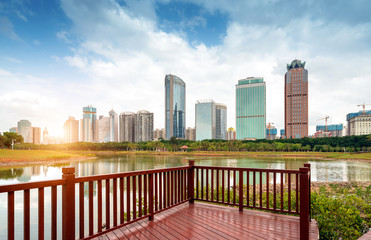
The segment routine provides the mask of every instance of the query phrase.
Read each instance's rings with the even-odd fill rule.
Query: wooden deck
[[[291,239],[295,240],[299,239],[299,217],[271,213],[244,209],[244,212],[239,212],[238,208],[234,208],[197,202],[193,204],[185,203],[170,209],[164,211],[155,215],[154,221],[149,221],[147,218],[112,231],[95,239],[194,239],[283,239],[287,240]],[[310,239],[318,239],[319,234],[316,222],[313,219],[310,225]]]

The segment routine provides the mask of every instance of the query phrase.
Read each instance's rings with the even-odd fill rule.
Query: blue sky
[[[0,2],[0,117],[0,131],[6,131],[21,119],[29,119],[35,127],[47,127],[53,135],[61,134],[64,121],[70,116],[81,118],[83,106],[91,104],[97,107],[99,115],[107,115],[112,106],[116,112],[146,110],[154,111],[154,128],[162,128],[164,124],[164,75],[170,73],[180,76],[187,84],[187,126],[194,127],[194,105],[196,100],[211,99],[228,105],[228,126],[235,126],[235,85],[239,79],[252,76],[263,76],[267,84],[267,121],[274,122],[278,129],[283,128],[284,114],[283,81],[287,63],[297,58],[307,62],[306,67],[309,72],[309,113],[310,133],[314,132],[315,125],[323,123],[319,119],[326,115],[330,116],[329,123],[345,123],[345,114],[360,110],[356,105],[365,102],[371,103],[370,87],[371,83],[371,0],[344,1],[320,1],[240,0],[232,1],[216,0],[212,1],[204,0],[175,1],[163,0],[59,0],[11,0]]]

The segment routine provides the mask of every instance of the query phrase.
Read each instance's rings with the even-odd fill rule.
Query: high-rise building
[[[342,137],[343,135],[343,124],[332,124],[330,125],[317,125],[316,128],[316,132],[320,132],[320,131],[324,132],[328,132],[330,133],[330,137]]]
[[[43,132],[43,142],[42,140],[43,144],[49,144],[48,139],[49,141],[49,137],[47,128],[45,127],[44,131]]]
[[[273,123],[268,123],[267,127],[266,128],[266,139],[271,140],[272,140],[276,139],[277,133],[277,129],[271,124]]]
[[[163,128],[161,129],[155,129],[153,132],[153,136],[154,140],[157,140],[161,138],[164,139],[166,139],[165,129]]]
[[[135,142],[150,141],[154,140],[153,139],[153,113],[143,110],[137,112],[136,116],[135,127]]]
[[[98,140],[98,123],[96,115],[97,111],[96,108],[95,108],[90,105],[91,106],[83,107],[83,118],[81,121],[81,132],[80,137],[81,135],[81,141],[86,142],[97,142]]]
[[[196,141],[207,139],[215,139],[216,137],[216,105],[214,101],[212,100],[200,100],[202,101],[197,101],[195,105],[195,121],[196,137]]]
[[[217,103],[216,104],[216,139],[228,139],[226,138],[227,126],[227,107],[225,104]]]
[[[38,127],[32,127],[32,134],[33,140],[31,141],[35,144],[40,144],[41,142],[41,129]]]
[[[98,125],[98,142],[102,143],[111,141],[110,140],[110,117],[99,116]]]
[[[236,86],[236,125],[237,139],[262,139],[266,138],[266,84],[261,77],[250,77],[245,79],[239,80]]]
[[[371,115],[371,110],[365,110],[365,112],[361,111],[353,113],[350,113],[346,115],[347,125],[347,136],[356,135],[360,135],[355,133],[360,131],[359,124],[358,127],[359,131],[356,131],[355,128],[356,127],[354,119],[352,122],[353,122],[353,126],[351,126],[351,119],[352,119],[358,116],[363,115]],[[359,123],[361,122],[357,121],[355,121]]]
[[[109,141],[112,142],[118,142],[118,116],[116,112],[112,109],[109,113],[109,122],[110,128]]]
[[[196,139],[196,132],[195,128],[188,127],[186,130],[185,135],[187,140],[195,141]]]
[[[165,76],[165,120],[166,138],[169,139],[172,137],[181,138],[185,138],[186,114],[186,85],[184,81],[178,77],[174,75],[169,74]]]
[[[31,124],[31,122],[27,120],[19,120],[17,124],[18,134],[22,136],[24,140],[24,143],[33,143],[33,132]]]
[[[126,141],[130,142],[134,142],[135,140],[135,125],[136,117],[135,113],[131,112],[123,112],[125,113],[121,113],[119,117],[120,135],[120,142]]]
[[[79,120],[77,120],[73,117],[70,116],[66,121],[64,124],[64,143],[74,143],[79,141]]]
[[[236,132],[234,128],[230,127],[229,129],[228,127],[227,136],[227,140],[235,140],[236,138]]]
[[[305,68],[305,62],[302,63],[300,60],[295,60],[291,62],[293,63],[287,65],[287,72],[285,75],[285,130],[286,138],[302,138],[308,136],[308,72]]]

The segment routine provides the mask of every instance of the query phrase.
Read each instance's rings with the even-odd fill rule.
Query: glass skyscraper
[[[83,107],[83,118],[81,121],[81,132],[80,137],[81,135],[81,141],[86,142],[97,142],[98,140],[98,122],[96,114],[97,112],[96,108],[91,106]]]
[[[266,137],[266,84],[263,80],[263,78],[250,77],[245,79],[239,80],[236,86],[236,129],[237,139],[265,139]]]
[[[195,119],[196,137],[196,141],[207,139],[215,139],[216,137],[216,105],[214,101],[212,100],[205,100],[201,101],[197,101],[195,105]]]
[[[216,139],[228,139],[226,138],[227,128],[227,106],[223,104],[219,103],[216,103]]]
[[[174,75],[169,74],[165,76],[165,122],[166,138],[169,139],[173,136],[177,138],[185,138],[185,132],[186,110],[186,85],[184,81],[178,77]]]

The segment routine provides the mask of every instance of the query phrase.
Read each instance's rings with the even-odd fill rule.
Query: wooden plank
[[[57,186],[52,186],[51,189],[51,238],[52,240],[56,240],[57,238]]]
[[[113,180],[113,193],[112,195],[113,199],[113,226],[117,226],[117,180],[115,177]]]
[[[142,204],[142,175],[139,175],[138,178],[138,216],[141,217],[142,217],[142,207],[143,209]]]
[[[133,219],[136,219],[137,217],[137,213],[136,208],[137,210],[136,201],[136,194],[137,188],[136,190],[137,186],[136,181],[137,176],[133,176],[132,179],[132,202],[133,204],[132,209],[133,215]]]
[[[97,226],[98,232],[102,232],[102,224],[103,226],[102,219],[102,182],[103,181],[99,180],[97,182],[97,203],[98,207],[97,220]]]
[[[93,220],[94,220],[93,203],[93,183],[91,180],[89,183],[89,235],[93,235],[94,231]]]
[[[124,222],[124,178],[120,178],[120,187],[119,191],[120,199],[119,208],[120,214],[119,219],[120,217],[120,224],[123,224]]]
[[[130,188],[130,177],[127,177],[126,180],[127,185],[126,188],[127,186],[126,192],[127,190],[127,195],[126,202],[127,200],[126,213],[126,221],[130,221],[131,219],[131,214],[130,199],[131,199],[130,196],[131,191]]]
[[[84,183],[79,183],[79,233],[80,239],[83,239],[84,237]]]
[[[44,238],[44,188],[39,188],[38,191],[38,238],[39,240],[43,240]]]
[[[9,191],[8,194],[8,240],[14,240],[14,193],[13,191]]]
[[[24,227],[23,225],[24,231],[24,240],[29,240],[30,238],[30,190],[24,190]]]

